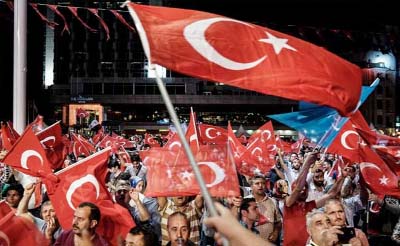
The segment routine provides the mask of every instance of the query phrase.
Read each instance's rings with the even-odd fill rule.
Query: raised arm
[[[313,152],[309,153],[306,157],[306,159],[301,169],[300,173],[298,177],[294,182],[295,183],[295,187],[296,188],[292,189],[292,193],[285,199],[285,205],[289,207],[293,205],[295,203],[304,187],[306,183],[306,181],[307,175],[312,164],[316,161],[318,152]]]

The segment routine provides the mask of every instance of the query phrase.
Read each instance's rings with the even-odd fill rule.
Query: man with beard
[[[308,172],[312,164],[314,164],[317,159],[317,151],[308,153],[298,178],[292,185],[292,193],[285,198],[284,215],[284,232],[298,232],[296,233],[285,233],[283,245],[285,246],[289,246],[305,245],[307,241],[308,237],[306,226],[306,214],[316,208],[322,207],[328,199],[335,197],[339,193],[344,180],[343,178],[337,181],[329,191],[317,200],[313,200],[306,202],[308,195],[308,186],[306,180]],[[343,177],[347,175],[347,173],[343,172]]]
[[[72,222],[72,229],[64,232],[59,236],[57,240],[53,246],[73,246],[86,245],[107,246],[109,245],[100,235],[96,233],[96,229],[100,222],[101,216],[100,210],[95,204],[87,202],[82,202],[77,208],[74,213],[74,216]]]
[[[316,200],[322,197],[325,193],[324,194],[325,186],[324,174],[322,170],[322,169],[317,168],[311,175],[312,175],[312,180],[313,181],[309,182],[309,188],[307,200],[308,201]]]
[[[346,227],[346,216],[343,205],[339,200],[335,199],[329,199],[325,204],[324,209],[325,213],[329,218],[331,222],[332,225],[335,226]],[[355,228],[355,237],[351,239],[350,239],[349,243],[353,246],[369,246],[368,240],[364,232],[357,228]]]
[[[162,245],[165,246],[168,242],[168,227],[167,225],[169,216],[176,212],[181,212],[186,215],[187,220],[188,219],[190,227],[190,240],[197,245],[199,244],[200,240],[200,221],[203,211],[203,198],[201,195],[197,195],[194,200],[189,200],[189,197],[183,196],[177,197],[173,197],[169,199],[165,197],[158,197],[158,202],[161,219],[161,223]]]

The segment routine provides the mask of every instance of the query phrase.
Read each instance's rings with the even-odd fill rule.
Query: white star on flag
[[[187,171],[186,169],[185,171],[181,173],[181,177],[184,179],[192,180],[191,179],[191,177],[194,175],[192,173]]]
[[[383,178],[378,179],[380,180],[380,184],[385,185],[387,185],[388,179],[384,174],[382,177]]]
[[[273,47],[276,54],[279,54],[282,49],[285,48],[290,50],[297,51],[296,49],[291,46],[287,44],[288,39],[279,38],[267,32],[266,33],[268,37],[267,39],[260,39],[259,41],[267,43],[272,44]]]

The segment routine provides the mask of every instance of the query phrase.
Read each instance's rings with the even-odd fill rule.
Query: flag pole
[[[209,192],[206,186],[204,179],[196,162],[194,156],[186,139],[182,129],[179,123],[179,120],[163,82],[159,76],[156,69],[155,69],[154,65],[148,65],[154,70],[156,77],[156,81],[162,97],[169,113],[173,123],[176,129],[176,131],[182,143],[185,152],[188,158],[199,186],[203,197],[207,207],[212,217],[218,216],[219,215],[214,205],[213,201]],[[223,246],[229,246],[228,240],[227,242],[226,238],[223,242]]]
[[[173,106],[168,93],[161,79],[158,75],[155,69],[157,84],[165,104],[170,115],[175,128],[184,148],[184,150],[189,160],[198,183],[206,204],[208,207],[212,216],[216,216],[218,214],[214,205],[211,197],[204,181],[204,179],[196,162],[194,156],[186,139],[182,129],[179,123],[179,120]]]
[[[19,0],[14,2],[15,6],[14,11],[14,46],[13,55],[14,59],[13,66],[13,120],[14,126],[17,132],[21,133],[24,131],[26,124],[26,74],[27,70],[26,63],[26,52],[27,20],[27,0]]]

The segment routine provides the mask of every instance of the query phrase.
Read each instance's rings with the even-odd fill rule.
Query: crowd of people
[[[239,174],[241,196],[213,197],[219,216],[211,217],[201,194],[194,196],[164,197],[148,197],[145,192],[148,184],[147,175],[148,169],[137,153],[143,148],[143,137],[136,137],[135,145],[138,150],[130,152],[130,164],[117,153],[109,157],[108,165],[107,187],[115,202],[126,208],[136,225],[120,239],[120,245],[187,245],[222,245],[225,239],[233,246],[281,245],[306,246],[344,245],[363,246],[371,245],[367,232],[365,214],[369,207],[367,203],[371,200],[382,207],[385,206],[385,200],[380,199],[369,191],[360,183],[359,168],[354,164],[346,166],[340,173],[331,170],[337,156],[317,150],[305,147],[298,153],[285,153],[278,151],[276,163],[269,172],[252,176]],[[52,245],[110,245],[96,230],[101,218],[101,213],[98,207],[90,202],[83,202],[77,207],[71,220],[72,230],[62,230],[53,206],[48,197],[44,196],[41,205],[35,209],[28,209],[28,204],[35,189],[35,183],[22,185],[18,180],[17,172],[3,163],[0,170],[0,183],[2,190],[2,198],[18,215],[34,223]],[[400,225],[396,225],[391,243],[400,242]],[[66,166],[75,161],[68,157]],[[400,211],[400,209],[392,205],[393,210]],[[7,152],[3,151],[0,160]]]

